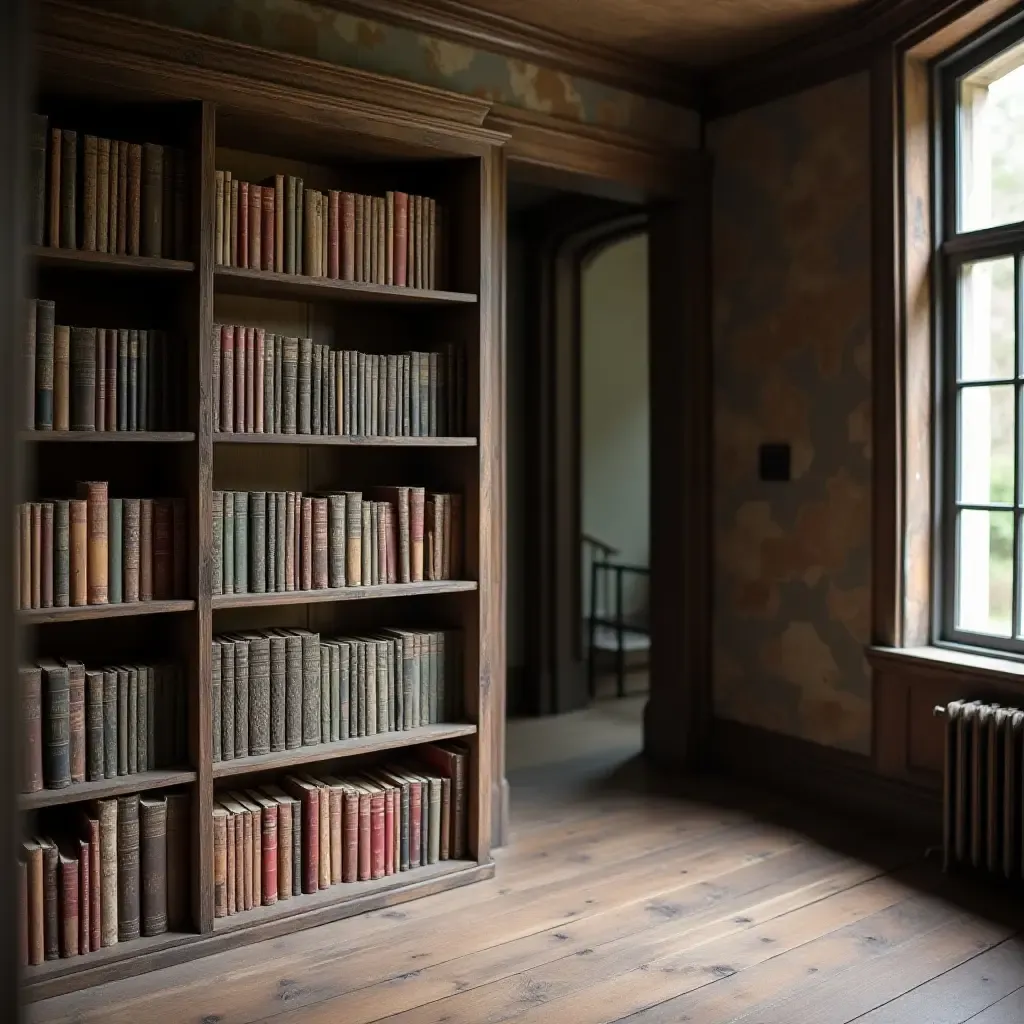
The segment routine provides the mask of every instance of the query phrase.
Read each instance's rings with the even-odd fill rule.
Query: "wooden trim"
[[[105,798],[121,794],[190,785],[196,781],[196,772],[190,769],[162,769],[88,782],[77,783],[62,789],[53,790],[45,789],[31,793],[21,794],[17,800],[21,810],[36,810],[42,808]]]
[[[915,45],[927,38],[940,41],[945,50],[1012,6],[1014,0],[873,0],[827,18],[816,30],[783,43],[755,57],[726,65],[713,72],[707,85],[704,113],[711,118],[726,116],[872,67],[874,54],[888,46]],[[931,50],[920,57],[934,56],[939,50]]]
[[[651,573],[650,584],[651,622],[650,697],[645,709],[644,738],[645,751],[657,761],[678,767],[698,765],[706,758],[712,705],[711,631],[712,627],[713,370],[710,302],[711,226],[711,166],[706,157],[696,167],[686,194],[680,202],[660,204],[650,212],[650,295]]]
[[[692,140],[676,140],[683,145],[665,146],[624,133],[498,104],[486,122],[487,126],[508,136],[506,149],[509,161],[521,166],[595,179],[638,190],[639,198],[680,196],[687,187],[693,155],[700,143],[696,130]]]
[[[26,209],[30,88],[30,2],[13,0],[4,7],[4,26],[0,36],[0,95],[3,99],[3,115],[0,119],[0,236],[5,242],[0,248],[0,378],[8,383],[23,380],[23,344],[27,266],[24,246],[18,241],[27,237]],[[20,702],[14,684],[25,635],[15,618],[11,585],[6,585],[0,598],[0,675],[6,683],[0,689],[0,856],[7,866],[16,863],[22,838],[16,793],[21,764]],[[26,493],[24,446],[17,443],[17,433],[26,422],[25,388],[8,386],[8,400],[0,402],[0,473],[4,482],[4,499],[0,504],[0,529],[7,542],[0,544],[0,578],[9,581],[14,578],[11,538],[14,534],[16,504]],[[20,913],[15,870],[0,871],[0,918],[4,923],[0,940],[0,1020],[20,1020],[18,920]]]
[[[425,3],[414,0],[323,0],[327,5],[344,11],[470,46],[600,82],[635,93],[659,98],[684,106],[697,106],[700,96],[697,77],[684,69],[604,47],[581,42],[543,28],[479,9],[457,0],[429,0]]]
[[[713,723],[711,759],[716,768],[771,790],[781,790],[819,805],[825,809],[884,824],[891,828],[920,835],[927,840],[938,839],[941,831],[941,810],[940,793],[932,788],[886,777],[875,771],[870,758],[727,720],[715,719]]]

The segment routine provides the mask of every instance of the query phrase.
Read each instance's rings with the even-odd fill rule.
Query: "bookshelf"
[[[163,56],[162,30],[128,18],[49,0],[42,5],[38,43],[39,109],[55,125],[104,137],[175,146],[184,154],[188,197],[187,251],[157,257],[29,245],[35,297],[55,302],[57,323],[147,325],[177,339],[179,416],[166,430],[22,430],[17,437],[34,483],[27,498],[38,503],[73,495],[76,480],[107,480],[110,495],[175,498],[184,510],[187,542],[183,593],[130,603],[24,608],[16,614],[30,658],[74,657],[91,669],[112,664],[174,664],[184,731],[181,762],[19,795],[25,836],[53,829],[93,801],[133,794],[187,796],[187,905],[169,930],[25,967],[23,987],[28,1000],[75,990],[490,877],[491,735],[489,682],[494,645],[497,550],[490,496],[499,461],[488,411],[497,407],[493,322],[496,282],[490,268],[494,162],[505,137],[468,123],[461,102],[445,116],[445,93],[434,95],[435,117],[416,117],[392,105],[388,79],[360,76],[361,100],[350,100],[324,80],[323,65],[297,66],[293,89],[275,85],[272,103],[257,75],[207,74]],[[377,877],[334,884],[230,916],[216,916],[214,807],[231,792],[260,789],[298,771],[340,777],[402,762],[435,743],[458,743],[465,752],[465,851],[403,870]],[[446,721],[444,707],[416,724],[218,761],[214,760],[214,638],[278,630],[314,632],[324,639],[374,636],[386,627],[458,637],[459,653],[438,670],[457,691],[458,714]],[[227,591],[217,582],[213,512],[215,492],[361,492],[398,484],[462,496],[461,571],[456,578],[436,578],[271,592]],[[462,429],[428,436],[241,432],[215,429],[215,330],[217,324],[238,324],[386,357],[451,344],[464,364]],[[276,174],[301,176],[310,188],[381,195],[392,189],[434,198],[446,221],[433,288],[299,275],[222,265],[217,261],[217,171],[250,182],[264,181]],[[369,113],[363,100],[370,86],[381,99]]]

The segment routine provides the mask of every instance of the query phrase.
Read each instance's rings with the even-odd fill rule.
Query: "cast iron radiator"
[[[946,870],[961,867],[982,871],[999,877],[1020,879],[1024,874],[1024,843],[1022,839],[1022,820],[1024,816],[1024,760],[1024,711],[975,700],[950,702],[946,707],[935,707],[935,713],[946,718],[943,835],[943,859]]]

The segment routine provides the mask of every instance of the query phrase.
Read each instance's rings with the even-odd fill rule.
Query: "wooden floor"
[[[634,758],[623,753],[522,768],[513,775],[514,842],[498,855],[497,878],[474,886],[30,1007],[29,1021],[74,1024],[236,1024],[271,1020],[278,1024],[357,1024],[387,1019],[394,1024],[607,1024],[628,1019],[633,1024],[748,1022],[755,1024],[1020,1024],[1024,1019],[1024,944],[1006,895],[943,879],[916,843],[894,842],[713,780],[691,783],[687,794],[669,791]]]

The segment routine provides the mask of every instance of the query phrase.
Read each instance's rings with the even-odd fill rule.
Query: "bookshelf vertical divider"
[[[216,144],[216,112],[212,102],[199,102],[195,129],[193,188],[198,200],[194,205],[195,238],[197,246],[193,312],[195,336],[190,347],[192,369],[190,391],[196,437],[193,505],[195,509],[193,573],[196,604],[193,646],[194,672],[190,721],[190,747],[197,778],[192,805],[194,818],[193,869],[191,873],[194,923],[202,935],[214,930],[212,737],[209,725],[212,721],[212,516],[213,438],[212,396],[213,356],[211,347],[214,301],[214,248]]]
[[[105,777],[21,796],[26,837],[77,803],[148,790],[187,789],[191,797],[189,920],[176,930],[26,967],[22,986],[27,1001],[69,992],[491,877],[491,832],[496,696],[491,683],[503,677],[502,533],[503,465],[501,314],[504,270],[493,254],[501,222],[505,135],[482,126],[488,104],[469,98],[206,37],[60,0],[41,0],[37,48],[41,101],[57,127],[183,147],[189,195],[187,260],[176,242],[175,259],[35,245],[38,299],[60,298],[59,316],[126,326],[149,315],[185,346],[180,421],[168,432],[21,437],[22,453],[38,474],[42,501],[86,472],[111,479],[112,493],[183,497],[188,541],[185,588],[161,606],[77,607],[23,612],[21,626],[30,654],[83,657],[98,666],[123,657],[165,656],[184,667],[188,759],[139,776]],[[213,812],[219,789],[243,792],[301,771],[346,773],[434,742],[464,743],[467,757],[465,855],[330,888],[216,919]],[[350,637],[389,627],[461,632],[461,707],[451,715],[374,733],[214,763],[213,636],[279,625]],[[318,491],[406,484],[463,496],[463,572],[459,578],[313,591],[214,595],[214,489]],[[270,323],[303,321],[301,330],[337,352],[361,346],[381,356],[455,343],[464,362],[459,385],[465,405],[463,436],[303,436],[214,433],[216,322],[258,325],[265,316]],[[254,182],[271,174],[308,175],[310,188],[361,193],[405,189],[435,199],[445,219],[436,288],[381,284],[382,278],[341,279],[217,265],[217,172],[236,159]]]

